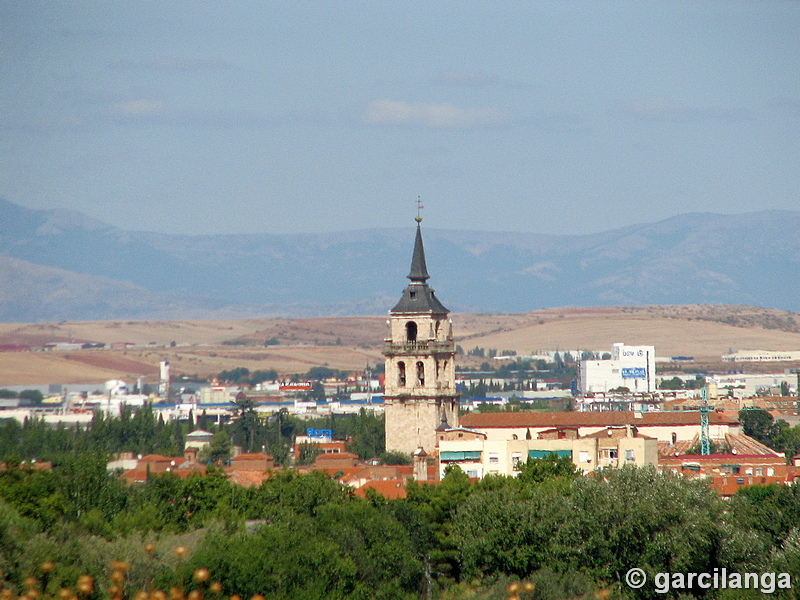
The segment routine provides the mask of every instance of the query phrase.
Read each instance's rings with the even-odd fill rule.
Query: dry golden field
[[[345,370],[359,370],[382,361],[381,352],[386,316],[339,317],[335,318],[151,321],[66,322],[43,324],[0,323],[0,344],[40,346],[50,342],[79,342],[106,343],[107,349],[97,350],[0,352],[0,386],[54,383],[98,383],[112,378],[157,380],[159,361],[170,360],[173,373],[205,377],[231,368],[275,369],[282,374],[303,373],[316,365]],[[465,351],[475,348],[513,350],[522,356],[544,350],[609,350],[613,342],[654,345],[658,356],[693,356],[704,364],[719,363],[720,356],[730,350],[800,350],[800,330],[791,312],[740,306],[656,306],[646,307],[557,308],[522,314],[454,314],[453,318],[456,341]],[[486,359],[460,356],[461,365],[477,366]],[[134,344],[126,349],[110,349],[111,344]],[[788,365],[773,365],[769,368],[780,369]],[[280,343],[266,345],[267,340]]]

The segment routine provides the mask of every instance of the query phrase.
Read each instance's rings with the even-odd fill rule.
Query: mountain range
[[[227,318],[257,316],[323,316],[385,313],[394,305],[406,284],[414,237],[414,228],[361,230],[314,234],[179,235],[122,230],[72,210],[31,210],[0,198],[0,321],[41,322],[66,320]],[[764,211],[735,215],[693,213],[594,234],[543,235],[532,233],[464,231],[422,227],[430,282],[444,304],[453,312],[524,312],[548,307],[671,304],[742,304],[800,311],[800,211]]]

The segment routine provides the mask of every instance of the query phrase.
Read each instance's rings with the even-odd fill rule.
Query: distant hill
[[[365,230],[322,234],[183,236],[121,230],[70,210],[29,210],[0,198],[0,320],[50,321],[119,318],[187,318],[253,316],[317,316],[385,313],[394,304],[406,282],[413,241],[413,228]],[[541,235],[530,233],[459,231],[423,228],[431,284],[448,309],[460,312],[525,312],[546,307],[681,304],[741,304],[800,311],[800,211],[762,211],[741,215],[691,214],[591,235]]]

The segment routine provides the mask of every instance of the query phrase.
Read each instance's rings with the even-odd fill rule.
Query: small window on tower
[[[417,325],[414,321],[410,321],[406,323],[406,338],[408,342],[415,342],[417,339]]]
[[[406,370],[405,363],[401,360],[398,364],[398,385],[401,387],[405,387],[406,383]]]
[[[420,361],[416,363],[417,373],[417,384],[424,387],[425,383],[424,362]]]

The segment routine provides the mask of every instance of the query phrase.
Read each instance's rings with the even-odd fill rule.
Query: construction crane
[[[708,387],[706,386],[702,388],[702,403],[700,407],[700,420],[701,430],[700,434],[701,450],[701,455],[707,455],[711,454],[711,448],[709,428],[709,414],[708,391]]]

